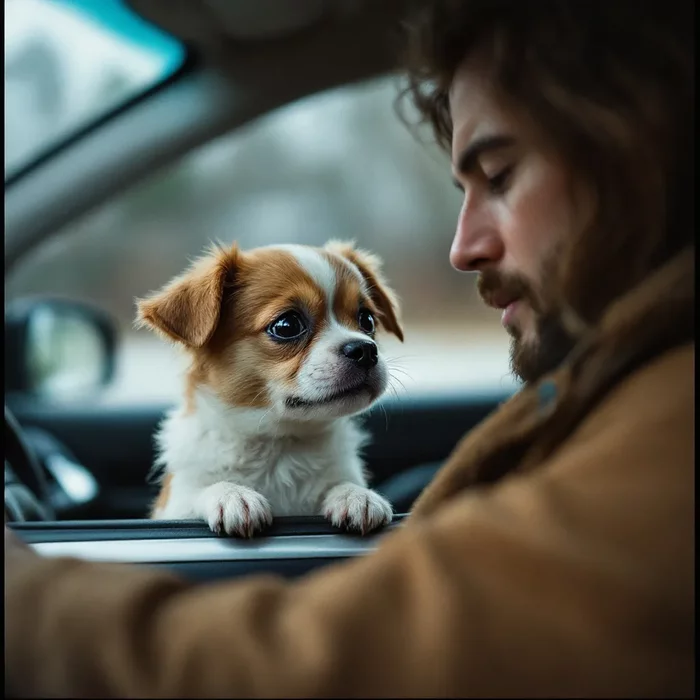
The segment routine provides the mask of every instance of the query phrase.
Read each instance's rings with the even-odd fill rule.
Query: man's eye
[[[500,171],[498,174],[492,177],[488,178],[488,184],[489,192],[493,195],[498,195],[503,194],[507,191],[513,169],[514,167],[510,166]]]
[[[308,328],[302,316],[297,311],[289,311],[280,316],[268,326],[267,332],[274,340],[281,341],[288,341],[298,339],[307,332]]]

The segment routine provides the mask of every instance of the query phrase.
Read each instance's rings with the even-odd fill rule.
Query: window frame
[[[11,187],[26,177],[59,154],[101,127],[150,97],[166,88],[199,65],[198,55],[191,44],[154,26],[153,28],[179,44],[182,50],[182,56],[179,62],[169,69],[161,78],[151,85],[137,92],[131,97],[89,121],[69,131],[63,139],[52,142],[40,149],[21,166],[12,170],[9,175],[5,176],[4,185],[6,189]]]

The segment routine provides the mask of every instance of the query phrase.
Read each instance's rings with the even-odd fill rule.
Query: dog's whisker
[[[251,403],[252,404],[254,404],[257,399],[264,393],[267,391],[267,388],[264,388],[261,390],[252,398]]]
[[[263,413],[259,420],[257,428],[257,432],[260,432],[262,428],[262,424],[265,418],[273,411],[274,407],[275,406],[271,406],[268,410]],[[275,423],[275,431],[277,430],[277,426]],[[276,438],[276,433],[275,436]]]
[[[397,387],[393,386],[392,385],[391,389],[394,393],[394,396],[398,399],[402,398],[401,397],[399,394],[399,391]],[[401,387],[404,391],[404,393],[407,393],[405,387]]]
[[[387,385],[387,389],[398,401],[400,398],[397,387],[391,382]]]
[[[385,358],[389,362],[399,361],[408,359],[409,360],[413,360],[420,359],[420,356],[416,355],[402,355],[398,356],[389,356]]]
[[[384,413],[385,421],[385,430],[389,431],[388,430],[388,424],[389,422],[388,413],[385,406],[381,403],[380,402],[379,407],[382,411]]]
[[[413,379],[412,375],[407,371],[401,368],[392,367],[391,369],[390,367],[390,375],[392,371],[393,372],[399,372],[406,376],[407,378],[412,379]]]
[[[405,394],[408,394],[408,391],[406,387],[401,381],[396,378],[393,378],[395,382],[397,382]],[[399,396],[397,387],[394,385],[390,385],[394,392],[395,392],[397,400]]]
[[[400,363],[394,362],[387,362],[387,367],[390,369],[396,369],[402,371],[407,371],[407,370],[406,366]]]
[[[400,378],[395,375],[390,373],[390,379],[395,382],[399,383],[406,391],[406,388],[403,382]],[[409,375],[408,375],[404,378],[407,380],[416,381]]]

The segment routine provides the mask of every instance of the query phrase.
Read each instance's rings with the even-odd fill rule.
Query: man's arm
[[[260,575],[242,581],[204,586],[190,585],[168,574],[129,567],[44,559],[20,552],[6,566],[6,689],[22,694],[144,696],[465,696],[680,696],[694,692],[694,498],[692,353],[676,372],[666,358],[625,384],[581,427],[566,449],[533,475],[511,478],[489,490],[456,497],[432,517],[390,535],[374,555],[316,573],[294,583]]]

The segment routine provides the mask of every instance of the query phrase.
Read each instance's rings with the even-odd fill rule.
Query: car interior
[[[389,394],[363,420],[373,438],[364,455],[373,486],[393,504],[395,516],[389,528],[367,537],[341,532],[319,516],[278,518],[265,534],[246,541],[214,535],[203,521],[152,521],[147,517],[158,488],[148,476],[154,461],[154,432],[172,403],[170,395],[154,395],[147,401],[105,401],[98,399],[118,378],[124,334],[100,298],[83,299],[42,287],[42,274],[33,273],[31,284],[13,286],[13,277],[36,252],[60,243],[64,231],[194,152],[233,134],[246,134],[249,126],[307,98],[374,80],[397,71],[402,22],[414,4],[405,0],[266,0],[194,0],[178,3],[155,0],[104,1],[102,22],[129,21],[167,36],[182,50],[177,60],[154,82],[34,151],[5,172],[5,512],[13,530],[40,553],[169,568],[199,582],[263,571],[294,577],[330,563],[368,554],[391,528],[400,527],[415,500],[463,436],[513,393],[514,385],[502,381],[466,383],[447,377],[439,390]],[[423,273],[416,265],[405,274],[415,289],[398,288],[399,296],[420,298]],[[77,399],[62,400],[61,387],[75,368],[81,371]],[[156,248],[143,266],[153,270],[152,288],[163,282]],[[64,329],[85,352],[75,354],[50,328]],[[425,353],[425,366],[437,372],[444,361]],[[342,143],[324,153],[342,163]],[[439,245],[446,270],[449,234]],[[443,187],[450,188],[449,169],[443,168]],[[409,332],[403,351],[412,352]],[[90,2],[74,3],[86,12]],[[392,114],[397,131],[404,128]]]

